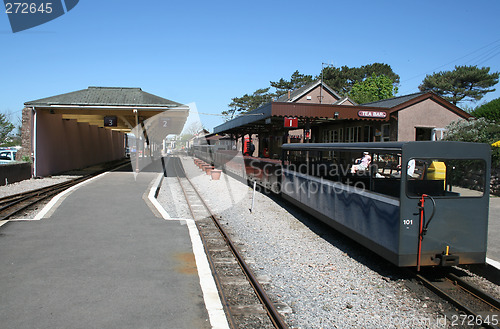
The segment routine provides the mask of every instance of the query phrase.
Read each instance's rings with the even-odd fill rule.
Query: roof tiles
[[[81,90],[27,102],[24,104],[30,106],[70,105],[77,106],[133,106],[156,107],[180,106],[181,104],[152,94],[145,92],[140,88],[103,87],[90,87],[87,89]]]

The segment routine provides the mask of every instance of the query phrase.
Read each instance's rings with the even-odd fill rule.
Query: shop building
[[[432,92],[422,92],[359,105],[348,98],[343,98],[321,81],[316,81],[302,88],[284,95],[272,102],[214,128],[214,134],[226,134],[238,141],[238,145],[243,145],[242,140],[251,140],[257,149],[253,156],[277,158],[281,153],[282,143],[307,142],[377,142],[400,141],[439,140],[443,138],[446,126],[452,122],[461,119],[469,119],[471,115]]]

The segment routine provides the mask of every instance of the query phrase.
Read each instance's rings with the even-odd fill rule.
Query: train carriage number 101
[[[27,14],[44,13],[48,14],[52,13],[52,3],[41,3],[39,6],[35,3],[23,3],[19,2],[11,3],[7,2],[5,5],[7,14],[16,14],[20,13],[23,14]]]
[[[414,225],[413,224],[413,219],[404,219],[403,221],[403,225],[408,226]]]

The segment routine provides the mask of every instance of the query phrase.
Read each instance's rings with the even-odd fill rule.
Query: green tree
[[[232,98],[232,102],[228,105],[230,109],[221,113],[226,117],[227,121],[231,119],[236,115],[241,113],[245,113],[255,109],[265,104],[270,102],[275,95],[271,93],[269,93],[270,87],[256,90],[253,94],[250,95],[246,94],[241,97]]]
[[[362,104],[376,101],[393,97],[397,92],[398,88],[394,86],[393,81],[388,77],[384,75],[377,76],[374,72],[372,76],[362,81],[355,83],[352,87],[349,93],[349,97],[359,104]]]
[[[246,94],[241,97],[234,97],[229,105],[229,110],[222,111],[222,115],[224,115],[226,120],[230,120],[236,115],[250,111],[259,107],[271,101],[274,97],[278,97],[286,93],[290,90],[296,90],[315,80],[320,78],[321,74],[314,78],[310,75],[301,74],[297,69],[291,76],[289,80],[281,79],[274,82],[270,80],[270,87],[256,90],[252,95]],[[323,68],[323,81],[342,96],[348,96],[352,88],[355,84],[373,76],[379,76],[383,75],[387,77],[391,80],[395,91],[399,81],[399,76],[393,72],[392,68],[388,64],[378,63],[366,65],[357,68],[351,68],[344,66],[340,68],[329,67]],[[276,89],[276,93],[270,93],[269,91],[271,87]]]
[[[15,126],[10,122],[5,114],[0,113],[0,145],[3,145],[8,143],[12,141],[12,133],[15,128]]]
[[[499,124],[500,124],[500,98],[497,98],[474,109],[471,113],[474,117],[478,118],[482,117],[490,121],[493,121]],[[499,138],[500,140],[500,135]]]
[[[357,83],[359,83],[373,76],[381,76],[383,75],[388,77],[392,82],[395,89],[399,84],[400,78],[392,69],[390,65],[382,63],[374,63],[358,67],[353,67],[343,66],[339,68],[335,67],[325,67],[323,70],[323,81],[342,96],[348,96],[353,86]]]
[[[454,71],[443,71],[426,76],[419,88],[422,91],[431,91],[441,96],[455,105],[462,101],[478,101],[487,93],[496,90],[490,88],[498,83],[499,76],[499,72],[489,73],[490,69],[489,67],[478,68],[477,66],[455,66]]]
[[[291,76],[289,81],[282,78],[276,82],[270,81],[270,85],[276,89],[275,93],[276,97],[280,97],[281,95],[286,94],[290,89],[290,91],[298,89],[304,86],[313,81],[312,75],[308,75],[300,74],[297,69]]]

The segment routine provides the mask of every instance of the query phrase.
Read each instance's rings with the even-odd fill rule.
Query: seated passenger
[[[356,173],[356,172],[361,170],[362,171],[367,170],[371,162],[371,157],[369,154],[369,152],[365,152],[364,151],[363,156],[364,157],[356,159],[355,162],[356,164],[351,167],[351,173]]]
[[[407,168],[407,176],[410,178],[412,178],[414,174],[415,170],[416,162],[415,164],[415,159],[410,159],[412,160],[409,160]]]

